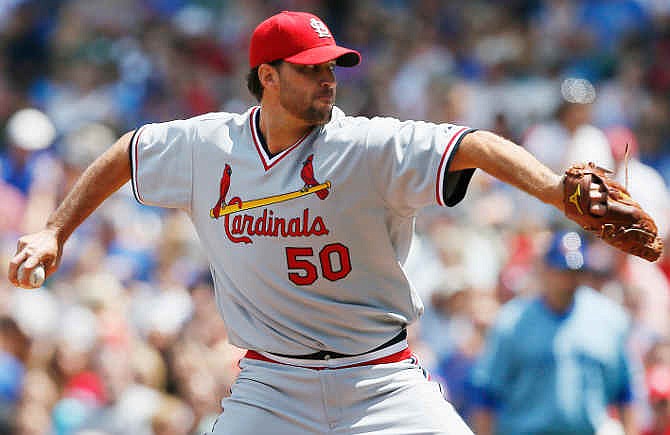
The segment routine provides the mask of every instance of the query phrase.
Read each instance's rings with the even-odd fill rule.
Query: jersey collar
[[[315,129],[309,131],[301,137],[292,145],[286,149],[274,155],[269,153],[265,144],[265,140],[260,129],[260,106],[256,106],[252,108],[250,116],[250,126],[252,139],[255,147],[258,153],[264,168],[267,171],[280,161],[293,150],[299,146]]]

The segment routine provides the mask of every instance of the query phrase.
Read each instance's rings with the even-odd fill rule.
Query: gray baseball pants
[[[240,361],[241,373],[232,388],[232,395],[222,401],[223,411],[210,433],[214,435],[302,435],[333,434],[342,435],[365,434],[392,435],[446,434],[451,435],[474,435],[443,396],[439,384],[428,380],[416,359],[412,358],[398,362],[343,368],[319,370],[245,358]]]

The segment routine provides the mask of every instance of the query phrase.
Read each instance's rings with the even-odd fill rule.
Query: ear
[[[258,76],[260,82],[266,90],[275,88],[276,89],[279,85],[279,72],[277,68],[268,64],[260,64],[258,71]]]

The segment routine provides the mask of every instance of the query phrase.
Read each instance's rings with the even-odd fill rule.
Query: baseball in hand
[[[37,288],[41,287],[45,279],[45,268],[41,265],[37,265],[31,272],[28,280],[30,286],[25,288]],[[17,274],[20,279],[24,275],[24,264],[22,263],[17,270]]]

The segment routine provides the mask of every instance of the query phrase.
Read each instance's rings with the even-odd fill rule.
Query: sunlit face
[[[284,62],[278,67],[280,80],[279,101],[282,107],[294,116],[311,124],[324,124],[330,120],[331,112],[335,100],[337,83],[334,75],[335,61],[314,65],[301,65]]]

